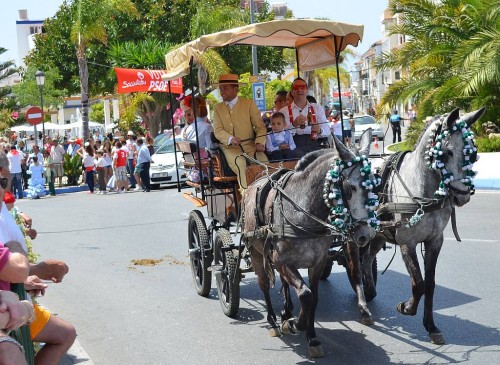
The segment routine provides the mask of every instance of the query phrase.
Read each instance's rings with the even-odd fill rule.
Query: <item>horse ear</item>
[[[467,126],[469,127],[477,121],[484,113],[486,109],[486,107],[482,107],[481,109],[465,114],[461,119],[466,122]]]
[[[341,160],[344,161],[349,161],[353,159],[355,157],[343,143],[334,135],[333,137],[334,141],[335,148],[337,151]]]
[[[449,129],[455,125],[455,123],[459,118],[459,110],[460,109],[456,108],[449,114],[446,121],[447,129]]]
[[[359,155],[364,155],[367,157],[369,156],[370,148],[372,140],[372,128],[367,128],[362,134],[360,138],[360,142]]]

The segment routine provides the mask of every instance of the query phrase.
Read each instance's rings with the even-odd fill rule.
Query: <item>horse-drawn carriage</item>
[[[469,189],[462,191],[450,185],[450,174],[461,175],[457,168],[460,155],[451,151],[468,145],[468,127],[482,115],[478,112],[458,121],[458,112],[453,112],[446,123],[432,125],[433,131],[423,135],[430,142],[415,151],[414,166],[401,168],[401,162],[390,162],[386,188],[381,192],[384,197],[384,213],[393,216],[382,225],[386,228],[381,232],[375,211],[378,207],[377,197],[372,191],[379,182],[372,172],[368,158],[372,131],[367,131],[361,138],[359,151],[355,154],[334,137],[334,152],[326,150],[310,153],[300,160],[264,165],[248,156],[244,157],[255,163],[247,168],[248,190],[241,196],[236,176],[228,167],[222,150],[213,148],[206,159],[200,158],[199,145],[181,142],[177,145],[184,156],[186,168],[196,168],[199,172],[199,182],[189,182],[197,194],[183,193],[198,207],[208,206],[209,225],[199,210],[191,211],[188,222],[189,257],[196,290],[199,295],[208,296],[214,275],[222,311],[229,316],[235,316],[239,307],[239,282],[246,272],[255,271],[264,294],[272,336],[290,332],[305,331],[311,357],[323,356],[323,352],[314,330],[314,313],[318,297],[318,280],[329,275],[333,261],[346,265],[350,282],[357,295],[363,323],[373,323],[366,301],[374,298],[377,267],[375,254],[388,241],[409,247],[409,255],[403,257],[410,265],[414,265],[416,243],[423,242],[429,247],[426,257],[426,271],[433,275],[442,240],[442,231],[449,219],[452,205],[461,202],[418,197],[432,195],[437,184],[441,193],[454,188],[453,199],[470,193]],[[311,70],[338,62],[340,52],[348,45],[356,45],[362,38],[362,27],[326,21],[308,20],[287,20],[255,24],[201,37],[166,55],[168,80],[192,73],[193,62],[208,48],[236,44],[250,44],[296,48],[298,66],[303,70]],[[415,297],[397,308],[403,314],[414,314],[420,298],[424,292],[429,296],[425,309],[425,326],[433,342],[440,343],[444,341],[432,318],[432,295],[435,282],[423,283],[417,263],[411,271]],[[285,301],[280,330],[270,299],[269,289],[275,278],[275,270],[280,275]],[[419,234],[420,241],[415,242],[411,235],[420,220],[428,222],[436,218],[437,210],[446,215],[438,225],[430,224],[438,233]],[[431,158],[441,180],[436,182],[436,174],[430,174],[425,182],[414,174],[425,164],[424,155]],[[290,285],[296,289],[301,305],[300,316],[294,319],[289,289]],[[461,130],[463,142],[447,145],[447,141],[456,130]],[[297,268],[308,268],[309,287],[304,282]],[[441,144],[445,146],[434,154],[434,147]],[[400,174],[413,180],[405,183]],[[453,160],[454,167],[445,165]],[[419,194],[413,194],[407,184]],[[400,221],[393,222],[396,214]],[[443,153],[450,158],[444,160]],[[239,235],[238,242],[232,240]]]

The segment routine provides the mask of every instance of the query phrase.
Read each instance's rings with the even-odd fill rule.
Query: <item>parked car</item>
[[[172,138],[166,140],[156,151],[152,156],[153,161],[150,168],[150,177],[152,188],[158,188],[160,185],[177,183],[177,175],[175,163],[174,146],[174,141]],[[181,183],[187,181],[187,172],[183,170],[184,164],[183,158],[181,153],[177,151],[177,158],[179,170],[179,180]],[[178,141],[181,139],[175,139]]]
[[[377,137],[379,141],[383,141],[384,137],[384,134],[380,123],[377,122],[374,117],[367,115],[359,116],[354,117],[355,125],[354,142],[358,142],[363,132],[369,128],[372,128],[372,137]]]

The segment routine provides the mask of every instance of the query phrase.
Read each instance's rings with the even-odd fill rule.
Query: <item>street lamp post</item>
[[[42,111],[42,118],[43,116],[42,123],[42,149],[44,149],[45,139],[44,117],[43,108],[43,90],[45,82],[45,74],[44,72],[39,70],[35,74],[36,82],[39,88],[40,94],[40,103]],[[35,136],[36,139],[39,136]]]

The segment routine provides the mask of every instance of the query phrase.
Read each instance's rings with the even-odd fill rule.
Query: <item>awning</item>
[[[163,80],[174,80],[189,73],[189,64],[192,56],[195,63],[199,62],[201,54],[210,48],[221,47],[228,45],[251,45],[280,47],[297,49],[300,71],[308,71],[332,65],[336,62],[336,54],[344,50],[348,45],[357,46],[362,39],[364,26],[325,20],[305,19],[286,19],[252,24],[203,36],[180,47],[168,53],[165,57],[168,74],[162,76]]]

